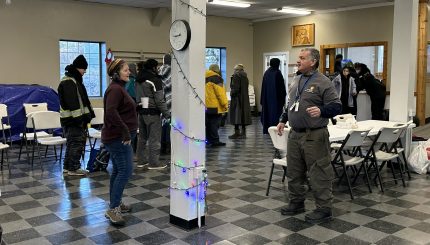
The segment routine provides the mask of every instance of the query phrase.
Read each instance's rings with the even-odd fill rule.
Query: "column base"
[[[192,220],[185,220],[181,218],[177,217],[173,215],[170,215],[170,223],[183,229],[187,230],[191,230],[197,228],[198,228],[198,218],[196,218]],[[205,216],[201,216],[201,226],[204,226],[205,224]]]

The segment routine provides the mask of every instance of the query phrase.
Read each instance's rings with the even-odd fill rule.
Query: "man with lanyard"
[[[279,135],[282,135],[287,120],[291,128],[287,146],[287,155],[288,169],[287,173],[289,196],[290,201],[287,207],[281,209],[282,215],[294,215],[305,211],[304,203],[306,191],[305,184],[308,175],[317,209],[305,216],[305,220],[310,223],[316,224],[326,222],[332,220],[332,182],[334,175],[331,163],[329,136],[327,126],[329,118],[333,117],[341,112],[342,106],[335,89],[331,81],[317,70],[319,64],[320,56],[319,51],[313,48],[306,48],[301,50],[297,63],[298,69],[302,74],[295,78],[289,92],[289,96],[288,103],[277,127]]]

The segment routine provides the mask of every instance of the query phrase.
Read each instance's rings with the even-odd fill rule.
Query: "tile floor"
[[[58,163],[48,162],[43,173],[36,164],[33,171],[25,161],[18,162],[16,149],[11,151],[13,167],[11,176],[4,170],[0,176],[0,223],[3,228],[4,244],[152,244],[194,244],[198,245],[215,244],[219,245],[238,244],[389,244],[430,244],[430,175],[414,175],[405,188],[398,184],[387,185],[387,191],[382,195],[375,187],[370,195],[364,188],[356,191],[357,198],[351,201],[344,187],[336,187],[334,206],[334,220],[328,224],[312,225],[304,222],[304,214],[288,217],[281,215],[279,210],[287,200],[286,185],[281,183],[282,170],[275,171],[272,189],[268,197],[264,196],[273,150],[269,136],[262,136],[260,123],[256,118],[254,125],[248,126],[248,138],[244,140],[228,141],[227,136],[232,130],[231,125],[221,129],[222,138],[227,142],[227,147],[207,149],[207,166],[210,184],[208,195],[209,207],[205,227],[188,232],[169,224],[169,170],[158,171],[136,170],[125,192],[124,201],[133,207],[133,212],[126,216],[126,225],[122,227],[112,227],[103,215],[107,206],[109,175],[103,172],[94,173],[85,178],[63,176]],[[315,207],[313,202],[308,200],[305,205],[308,211]]]

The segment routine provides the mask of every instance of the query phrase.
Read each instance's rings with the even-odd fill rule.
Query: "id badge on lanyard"
[[[293,111],[298,112],[299,108],[299,106],[301,95],[304,89],[305,89],[308,82],[312,77],[314,75],[312,74],[305,82],[301,90],[299,90],[300,85],[300,81],[303,76],[303,74],[298,83],[298,85],[297,87],[295,101],[290,108],[290,111]]]

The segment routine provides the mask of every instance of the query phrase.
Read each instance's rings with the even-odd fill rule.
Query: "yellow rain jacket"
[[[223,80],[219,74],[211,70],[207,70],[205,76],[206,80],[205,91],[205,102],[207,109],[206,113],[211,114],[221,114],[227,112],[228,108],[228,102],[225,89],[224,87]]]

